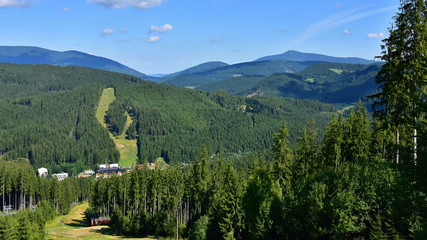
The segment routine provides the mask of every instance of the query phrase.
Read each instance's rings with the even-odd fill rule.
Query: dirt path
[[[88,203],[84,203],[73,207],[68,215],[56,217],[53,221],[47,224],[46,227],[47,239],[56,239],[67,240],[72,239],[77,240],[92,239],[96,240],[107,239],[138,240],[156,240],[152,238],[127,238],[120,236],[114,236],[106,234],[109,226],[102,226],[86,227],[83,222],[84,216],[84,212],[88,207]]]

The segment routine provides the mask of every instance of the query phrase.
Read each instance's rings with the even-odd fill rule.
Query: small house
[[[48,170],[45,168],[39,168],[38,171],[38,176],[41,177],[47,177],[48,175]]]

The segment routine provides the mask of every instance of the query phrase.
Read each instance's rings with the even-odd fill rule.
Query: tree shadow
[[[67,226],[76,227],[88,227],[88,225],[87,225],[85,220],[77,219],[72,219],[72,222],[70,223],[66,223]]]
[[[136,236],[122,235],[118,235],[114,233],[107,227],[103,227],[99,229],[96,229],[90,230],[96,233],[98,233],[104,235],[115,236],[119,238],[119,239],[124,238],[128,239],[137,238],[152,238],[152,236]]]

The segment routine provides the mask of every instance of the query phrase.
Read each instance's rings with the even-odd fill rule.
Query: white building
[[[84,175],[90,176],[95,174],[96,173],[92,170],[85,170],[84,173]]]
[[[61,181],[65,179],[68,178],[68,173],[57,173],[59,174],[54,174],[52,175],[53,177],[59,179],[57,180]]]
[[[48,170],[45,168],[39,168],[38,171],[38,176],[43,177],[47,177],[48,175]]]

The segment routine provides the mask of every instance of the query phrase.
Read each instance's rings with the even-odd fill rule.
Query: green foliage
[[[251,240],[252,239],[266,239],[271,233],[273,227],[272,210],[272,204],[280,199],[281,193],[279,186],[271,177],[272,177],[269,172],[262,168],[258,168],[250,178],[243,199],[243,208],[245,212],[245,222]]]
[[[317,128],[315,125],[314,121],[310,121],[304,128],[302,133],[298,140],[297,144],[295,160],[294,169],[294,173],[296,178],[303,177],[307,177],[313,174],[314,170],[319,168],[320,164],[318,143],[317,136],[318,138]]]
[[[291,186],[292,171],[293,161],[293,151],[290,146],[288,129],[285,122],[284,122],[278,133],[274,135],[274,139],[275,145],[274,143],[273,149],[275,161],[274,169],[277,181],[279,182],[280,187],[285,195],[290,190]]]
[[[178,86],[191,87],[196,87],[215,82],[227,79],[243,76],[251,76],[258,75],[267,76],[275,73],[292,72],[297,72],[312,64],[311,62],[292,62],[281,60],[275,60],[271,61],[267,61],[249,62],[225,66],[206,71],[193,73],[182,75],[177,76],[172,79],[168,79],[165,83],[166,83]]]
[[[125,114],[125,110],[123,106],[123,105],[116,101],[115,101],[111,104],[110,104],[106,115],[105,116],[105,122],[107,125],[107,127],[111,133],[115,136],[121,135],[125,128],[125,126],[127,118]]]
[[[51,220],[58,214],[66,214],[69,210],[71,205],[87,199],[89,193],[87,189],[91,189],[91,180],[85,179],[70,178],[60,182],[57,179],[36,177],[32,168],[28,160],[24,159],[19,159],[14,161],[6,161],[0,160],[0,184],[1,188],[0,197],[0,209],[4,210],[7,205],[11,207],[10,213],[16,213],[8,215],[3,211],[0,217],[0,239],[44,239],[45,235],[45,223]]]
[[[0,124],[0,152],[4,159],[15,159],[19,157],[29,158],[32,164],[38,167],[47,167],[52,173],[66,170],[71,174],[76,174],[80,171],[97,164],[117,160],[119,156],[114,144],[109,138],[107,133],[96,120],[94,112],[100,97],[100,88],[111,85],[117,82],[127,82],[133,80],[131,76],[96,70],[76,67],[58,67],[43,65],[17,65],[1,63],[0,68],[0,107],[2,114],[2,120]]]
[[[316,102],[277,98],[247,98],[230,96],[224,90],[213,93],[206,93],[165,85],[147,84],[137,85],[120,85],[116,86],[117,101],[123,104],[134,120],[128,131],[128,139],[136,138],[138,142],[139,159],[140,163],[152,161],[158,157],[163,157],[166,162],[172,163],[193,161],[197,156],[201,147],[207,146],[209,154],[246,152],[262,150],[272,146],[273,142],[271,136],[284,120],[292,124],[291,132],[296,133],[302,124],[315,116],[318,120],[319,125],[323,126],[331,115],[327,112],[335,111],[332,106]]]
[[[309,99],[336,104],[343,103],[347,105],[355,103],[359,99],[363,99],[368,95],[378,92],[375,83],[375,75],[380,70],[381,64],[362,65],[358,64],[328,63],[317,63],[309,66],[297,73],[277,73],[266,76],[255,76],[247,75],[226,79],[198,87],[199,90],[214,91],[222,89],[233,95],[246,95],[255,93],[259,95],[281,97],[291,97],[301,99]]]
[[[190,229],[189,239],[192,240],[206,240],[208,235],[208,230],[209,218],[206,214],[205,216],[202,216],[196,221],[195,222],[191,230]]]

